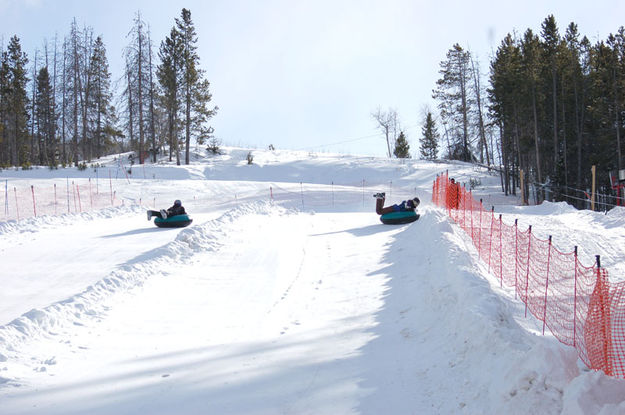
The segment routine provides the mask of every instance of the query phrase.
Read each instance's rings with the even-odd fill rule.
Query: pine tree
[[[8,109],[9,79],[8,56],[3,49],[2,45],[0,45],[0,167],[2,167],[10,164],[10,153],[8,143]]]
[[[403,131],[401,131],[395,143],[394,154],[397,158],[411,158],[409,150],[411,150]]]
[[[542,23],[542,30],[541,34],[543,39],[542,45],[542,54],[545,64],[544,70],[548,71],[549,75],[542,78],[545,80],[549,79],[548,83],[550,88],[546,89],[550,91],[551,99],[551,105],[545,109],[550,108],[551,122],[550,128],[553,139],[553,162],[550,169],[554,177],[558,174],[557,169],[560,162],[561,154],[558,137],[559,126],[558,125],[558,93],[557,89],[558,69],[558,54],[560,42],[560,37],[556,22],[553,15],[549,15]]]
[[[428,160],[433,160],[437,158],[438,148],[438,142],[440,138],[436,125],[431,112],[427,112],[425,123],[422,128],[422,133],[421,146],[420,153],[422,158]]]
[[[56,118],[54,102],[50,78],[47,66],[43,66],[39,71],[36,84],[37,86],[36,95],[35,116],[34,125],[36,125],[36,132],[35,136],[38,144],[39,164],[54,167],[58,166],[55,158],[56,150]]]
[[[203,78],[205,73],[199,67],[199,57],[196,44],[198,40],[194,25],[191,19],[191,13],[189,9],[182,8],[180,19],[176,19],[176,27],[180,36],[182,55],[181,97],[184,111],[183,123],[185,134],[185,164],[190,164],[190,144],[192,136],[200,145],[207,140],[212,133],[212,127],[206,126],[206,122],[215,114],[218,108],[207,108],[212,96],[209,90],[210,83]]]
[[[16,166],[28,164],[28,150],[29,144],[28,121],[29,121],[28,110],[29,101],[26,90],[28,79],[26,72],[26,67],[28,60],[26,55],[22,50],[18,36],[13,36],[10,40],[6,51],[3,55],[3,65],[6,65],[6,75],[7,79],[5,88],[6,110],[6,122],[5,126],[10,160],[10,164]]]
[[[470,62],[471,57],[469,52],[465,51],[460,45],[456,44],[448,51],[446,60],[441,62],[439,72],[442,76],[437,82],[437,87],[433,92],[433,98],[439,100],[439,107],[443,121],[449,125],[449,132],[453,139],[451,155],[452,158],[468,161],[472,160],[472,150],[470,144],[469,131],[471,122],[470,118],[473,111],[474,99],[469,90],[471,83],[472,76]]]
[[[167,141],[169,145],[169,161],[172,161],[172,154],[176,154],[176,161],[178,165],[180,164],[179,155],[179,141],[178,134],[180,119],[179,112],[180,108],[179,97],[179,92],[181,81],[181,73],[182,51],[180,38],[180,34],[174,26],[170,31],[170,35],[160,44],[159,56],[161,63],[157,68],[157,77],[160,88],[160,101],[166,117],[166,131]]]
[[[92,136],[90,141],[93,143],[95,157],[99,158],[106,153],[107,148],[111,148],[115,139],[119,134],[115,127],[115,119],[116,121],[115,109],[112,105],[111,79],[111,75],[109,71],[106,49],[101,37],[97,37],[95,41],[89,67],[91,81],[93,86],[90,90],[91,94],[89,111],[89,130]]]

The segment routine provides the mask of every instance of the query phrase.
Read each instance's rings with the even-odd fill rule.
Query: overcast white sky
[[[263,148],[271,144],[278,148],[303,149],[361,154],[384,155],[386,146],[370,115],[377,108],[395,108],[407,133],[412,153],[417,155],[424,105],[435,106],[430,96],[438,77],[439,63],[455,42],[479,55],[483,74],[487,75],[489,57],[507,33],[515,31],[521,34],[529,27],[538,33],[544,17],[553,13],[562,34],[571,20],[578,24],[579,31],[593,42],[604,39],[625,23],[625,3],[619,0],[563,1],[531,0],[508,5],[508,1],[330,0],[299,1],[291,0],[190,0],[185,2],[161,0],[94,1],[78,0],[0,0],[0,36],[6,41],[16,33],[31,60],[36,48],[42,49],[44,39],[53,40],[56,33],[61,38],[68,33],[72,19],[93,28],[96,35],[103,36],[113,77],[121,75],[121,56],[135,13],[141,11],[144,21],[150,25],[156,47],[170,30],[183,7],[190,9],[198,34],[201,63],[212,86],[213,102],[221,108],[212,123],[224,144]]]

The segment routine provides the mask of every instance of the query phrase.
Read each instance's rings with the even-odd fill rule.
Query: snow
[[[565,252],[578,245],[582,264],[591,265],[597,254],[615,281],[624,277],[625,210],[618,208],[607,213],[579,211],[558,202],[520,208],[516,197],[504,197],[496,175],[463,163],[443,163],[302,152],[253,150],[254,164],[246,165],[249,149],[227,148],[224,155],[210,157],[196,153],[190,166],[176,166],[165,161],[133,167],[129,179],[120,173],[122,156],[102,160],[98,179],[112,185],[124,205],[94,211],[0,222],[0,256],[2,263],[0,299],[0,414],[276,414],[486,414],[625,414],[625,382],[585,368],[573,348],[563,345],[547,332],[543,337],[541,323],[524,316],[524,305],[481,264],[468,236],[431,202],[431,185],[437,174],[446,171],[460,182],[480,179],[474,195],[503,215],[506,224],[519,218],[519,226],[532,225],[537,235],[553,235],[554,245]],[[383,226],[374,212],[372,193],[384,190],[390,203],[417,195],[421,200],[419,222],[400,226]],[[12,186],[42,185],[71,177],[77,180],[93,177],[94,170],[1,170],[0,179]],[[187,229],[159,229],[146,220],[145,209],[167,207],[180,198],[194,221]]]

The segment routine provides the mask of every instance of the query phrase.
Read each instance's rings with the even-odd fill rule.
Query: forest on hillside
[[[87,163],[107,154],[126,151],[135,151],[141,164],[149,157],[155,162],[158,153],[166,153],[180,165],[182,156],[188,165],[190,143],[194,141],[201,144],[213,140],[213,130],[208,123],[218,109],[211,106],[210,84],[199,64],[196,32],[189,9],[182,9],[180,16],[175,18],[169,36],[162,40],[157,52],[148,26],[137,11],[128,37],[129,42],[123,51],[126,71],[120,79],[119,93],[115,93],[114,81],[110,72],[104,40],[89,27],[80,28],[74,19],[65,38],[45,41],[43,51],[36,51],[31,61],[22,48],[18,36],[12,36],[1,53],[0,64],[0,167],[43,165],[52,168],[71,165],[86,168]]]
[[[536,204],[545,199],[555,201],[563,200],[579,207],[587,207],[592,186],[592,167],[596,172],[595,183],[605,206],[623,203],[614,198],[620,170],[624,170],[622,141],[625,103],[625,32],[623,27],[606,39],[591,43],[587,37],[579,33],[577,25],[571,22],[562,32],[553,16],[544,18],[539,35],[528,28],[522,35],[511,33],[502,40],[490,61],[487,82],[484,87],[479,65],[469,51],[456,44],[447,52],[446,59],[440,63],[440,77],[433,92],[439,114],[428,114],[423,124],[421,143],[421,157],[436,158],[439,147],[443,158],[477,162],[498,167],[502,177],[502,190],[507,194],[516,194],[523,178],[523,192],[525,200],[531,197]],[[622,198],[622,188],[617,192]]]

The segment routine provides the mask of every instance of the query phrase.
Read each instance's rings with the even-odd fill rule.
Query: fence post
[[[272,186],[270,186],[270,199],[273,203],[273,193]]]
[[[34,185],[31,185],[31,189],[33,205],[33,209],[34,217],[36,217],[37,216],[36,211],[36,204],[34,190]]]
[[[19,208],[17,196],[16,187],[14,187],[14,193],[16,205],[17,222],[18,221],[20,220],[19,213]]]
[[[8,193],[8,180],[5,180],[5,215],[8,219],[9,210],[9,206],[8,199],[9,198]]]
[[[481,258],[481,239],[482,221],[483,205],[483,201],[484,200],[480,199],[480,210],[479,208],[480,217],[478,233],[478,246],[477,244],[478,252],[478,258],[482,259]]]
[[[467,200],[466,183],[463,187],[463,195],[462,199],[463,203],[463,224],[466,231],[466,206]]]
[[[547,308],[548,290],[549,279],[550,261],[551,254],[552,240],[552,235],[549,235],[549,239],[548,258],[547,264],[545,294],[544,308],[543,317],[543,335],[544,337],[546,322],[546,312]]]
[[[469,192],[470,200],[469,198],[470,202],[471,226],[471,234],[470,234],[472,241],[474,240],[474,236],[473,217],[473,200],[471,191]]]
[[[109,168],[109,176],[110,192],[111,202],[111,206],[114,206],[114,201],[112,187],[112,185],[111,172]]]
[[[69,184],[69,180],[67,176],[66,179],[66,186],[67,204],[68,214],[69,214],[71,210],[70,205],[70,201]]]
[[[494,213],[494,206],[492,206],[491,213],[491,223],[489,239],[489,251],[488,268],[489,273],[490,271],[491,260],[492,252],[492,235],[493,231]]]
[[[80,185],[76,184],[76,189],[78,200],[79,212],[82,213],[81,198],[80,200],[79,186]]]
[[[518,284],[518,219],[515,219],[515,272],[515,299],[517,298]]]
[[[363,178],[362,183],[362,205],[364,208],[365,204],[365,181]]]
[[[609,308],[606,302],[606,298],[605,294],[608,289],[605,285],[606,283],[601,271],[600,255],[596,255],[597,273],[597,284],[599,295],[601,314],[601,325],[603,341],[602,343],[605,362],[605,366],[601,368],[608,376],[612,376],[612,365],[611,367],[609,352],[611,348],[611,329],[607,328],[611,325]]]
[[[578,262],[578,248],[576,245],[574,248],[574,286],[574,302],[573,325],[573,347],[576,347],[576,325],[577,317],[576,319],[577,299],[577,282],[578,274],[577,276]]]
[[[526,280],[525,301],[525,317],[527,317],[527,312],[529,299],[528,295],[529,279],[530,261],[531,239],[531,230],[532,226],[530,225],[529,224],[528,239],[527,261],[526,276]]]
[[[503,258],[502,251],[503,253],[502,240],[502,216],[503,215],[499,214],[499,227],[500,231],[499,236],[500,247],[499,245],[500,259],[500,272],[499,270],[500,276],[500,287],[503,287],[503,273],[502,266]]]
[[[76,186],[74,181],[72,181],[72,193],[74,202],[74,206],[75,210],[73,211],[76,213],[78,211],[76,197]]]

